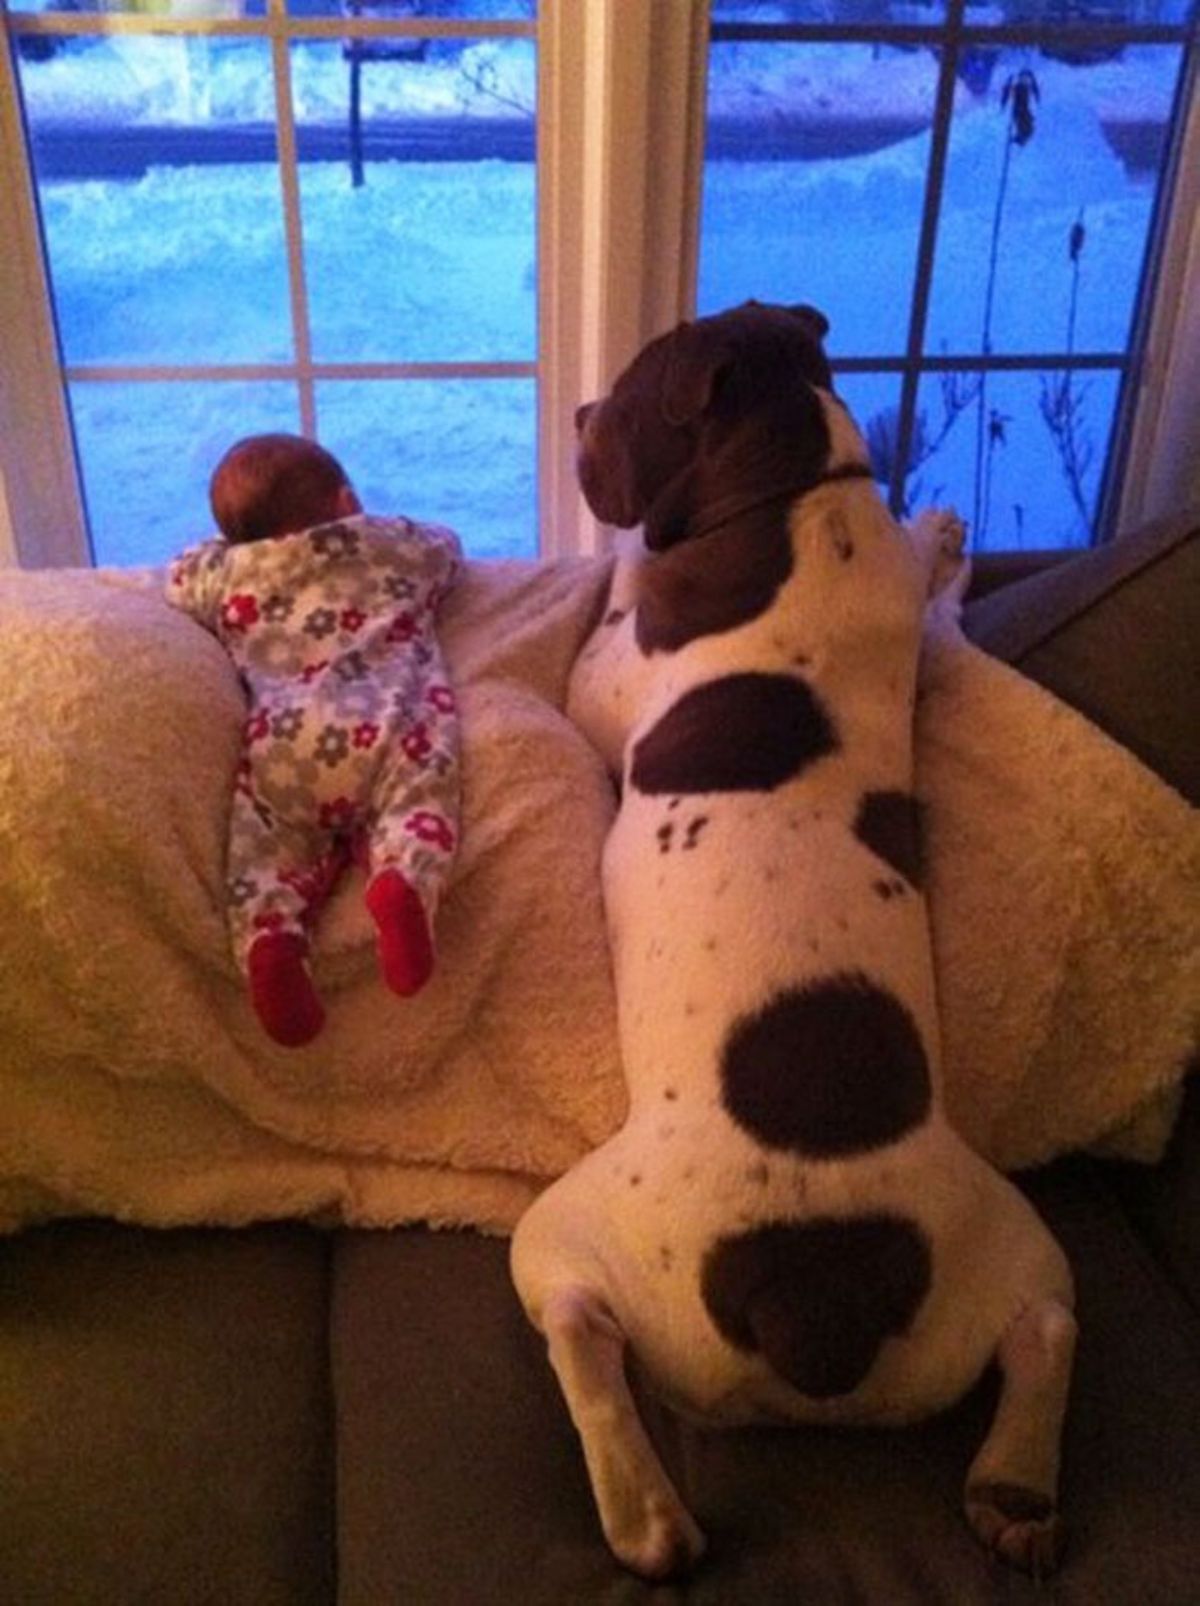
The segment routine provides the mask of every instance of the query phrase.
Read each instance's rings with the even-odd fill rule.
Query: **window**
[[[606,542],[575,485],[572,416],[652,336],[684,316],[752,297],[816,302],[828,313],[839,386],[864,426],[896,509],[941,497],[965,510],[978,545],[1080,544],[1195,494],[1200,375],[1188,354],[1200,314],[1200,152],[1194,0],[803,0],[70,0],[7,0],[0,94],[0,281],[0,561],[87,563],[83,495],[96,561],[148,561],[198,533],[208,467],[231,436],[264,426],[313,429],[346,460],[370,502],[446,520],[478,555],[591,550]]]
[[[975,6],[960,0],[797,0],[769,5],[713,0],[699,287],[702,312],[745,298],[815,301],[832,319],[830,345],[842,390],[868,436],[874,464],[898,514],[924,502],[952,502],[968,517],[975,549],[1085,545],[1114,524],[1130,409],[1144,377],[1147,325],[1144,318],[1163,207],[1183,125],[1191,30],[1186,0],[1006,0]]]
[[[11,23],[49,281],[94,559],[101,564],[154,562],[207,529],[206,480],[221,452],[238,435],[271,428],[315,433],[347,464],[366,504],[451,523],[475,555],[532,556],[536,549],[536,24],[534,0],[315,0],[195,0],[160,8],[122,0],[103,11],[51,8]]]

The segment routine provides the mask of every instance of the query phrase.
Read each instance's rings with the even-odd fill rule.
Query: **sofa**
[[[633,1379],[654,1438],[710,1544],[693,1577],[649,1587],[614,1564],[598,1529],[581,1454],[542,1348],[510,1289],[504,1235],[412,1225],[383,1230],[298,1220],[165,1230],[103,1219],[54,1219],[0,1239],[0,1600],[34,1606],[389,1606],[669,1601],[759,1606],[774,1602],[1005,1603],[1051,1599],[1069,1606],[1186,1606],[1200,1597],[1200,1078],[1189,1076],[1166,1150],[1150,1164],[1073,1152],[1017,1176],[1067,1250],[1076,1274],[1081,1335],[1064,1447],[1065,1563],[1052,1580],[1025,1579],[988,1558],[961,1517],[961,1483],[995,1401],[994,1376],[939,1418],[905,1431],[703,1430],[675,1419]],[[1190,510],[1084,554],[980,555],[964,622],[969,638],[1071,704],[1194,804],[1199,796],[1200,513]]]

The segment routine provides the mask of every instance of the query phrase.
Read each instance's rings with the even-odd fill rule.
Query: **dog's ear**
[[[717,377],[731,361],[734,354],[732,346],[715,333],[710,324],[682,323],[667,337],[661,388],[661,404],[663,420],[673,427],[682,426],[701,416],[710,404]]]
[[[807,304],[796,304],[787,309],[799,319],[818,342],[823,341],[830,328],[829,320],[819,309]]]

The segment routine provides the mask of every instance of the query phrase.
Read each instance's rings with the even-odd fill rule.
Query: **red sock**
[[[249,950],[247,968],[251,1001],[263,1029],[277,1042],[286,1047],[303,1046],[318,1034],[324,1023],[324,1012],[313,986],[306,963],[308,948],[304,938],[295,932],[274,931],[257,937]]]
[[[367,888],[365,901],[378,929],[378,946],[382,971],[388,986],[403,997],[414,994],[426,983],[433,969],[433,946],[428,921],[420,897],[397,869],[389,868],[376,875]]]

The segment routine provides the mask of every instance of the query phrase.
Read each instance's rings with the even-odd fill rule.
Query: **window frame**
[[[1191,20],[1175,24],[1052,22],[974,23],[966,17],[966,0],[945,0],[941,20],[910,24],[835,22],[825,23],[712,21],[713,42],[844,43],[919,45],[936,50],[939,63],[905,353],[831,357],[834,373],[897,374],[901,382],[896,447],[888,498],[894,516],[903,516],[921,379],[932,374],[1108,371],[1118,377],[1118,396],[1095,502],[1093,542],[1097,545],[1131,524],[1168,510],[1172,496],[1187,502],[1200,498],[1200,471],[1186,473],[1200,446],[1200,430],[1190,426],[1200,394],[1200,378],[1186,357],[1189,328],[1194,352],[1200,305],[1195,247],[1190,273],[1184,266],[1197,231],[1186,223],[1195,216],[1200,156],[1200,116],[1195,89],[1200,51],[1200,7],[1193,0]],[[956,70],[962,52],[971,48],[1061,42],[1179,44],[1183,54],[1172,112],[1171,138],[1143,256],[1134,326],[1123,352],[1085,353],[1039,350],[1009,354],[966,351],[944,356],[929,352],[926,341],[945,176],[952,130]],[[1173,444],[1171,474],[1162,470],[1167,441]]]
[[[350,370],[367,378],[534,376],[537,387],[538,518],[543,556],[606,551],[612,537],[581,500],[574,471],[574,409],[599,393],[647,340],[694,314],[710,37],[709,0],[540,0],[536,24],[393,23],[394,32],[461,35],[532,32],[538,41],[537,228],[537,357],[532,364],[337,364],[336,377]],[[14,246],[0,260],[0,327],[6,332],[0,361],[0,563],[27,567],[89,564],[83,505],[9,40],[14,32],[88,32],[77,14],[4,14],[4,50],[0,61],[0,226]],[[1117,529],[1200,498],[1200,110],[1194,92],[1186,128],[1180,130],[1165,188],[1157,243],[1162,249],[1144,319],[1145,347],[1137,394],[1128,398],[1121,424],[1126,465]],[[286,58],[288,40],[326,34],[340,37],[354,24],[285,17],[282,0],[270,0],[266,18],[221,23],[111,15],[114,32],[269,33]],[[1190,25],[1186,88],[1197,74],[1196,17]],[[282,377],[278,366],[237,370],[243,376]],[[310,363],[309,381],[331,376],[330,366]],[[303,256],[292,304],[303,306]],[[281,103],[281,144],[291,94]],[[381,32],[375,20],[355,25],[366,32]],[[296,196],[289,231],[300,227]],[[197,377],[195,368],[173,370],[179,377]],[[878,37],[880,30],[864,24],[863,37]],[[90,370],[117,378],[124,370]]]

